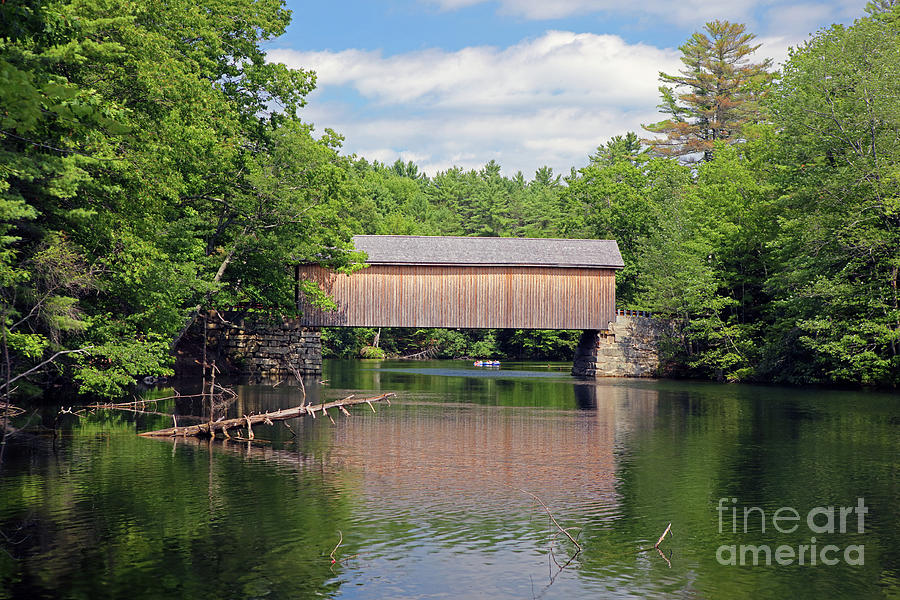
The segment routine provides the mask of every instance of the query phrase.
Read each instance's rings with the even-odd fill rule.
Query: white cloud
[[[268,59],[317,71],[319,84],[302,116],[320,128],[331,127],[346,136],[345,151],[391,164],[395,159],[412,160],[429,173],[455,166],[478,168],[491,159],[499,161],[508,175],[520,169],[528,176],[545,163],[561,173],[586,163],[588,155],[613,135],[642,131],[640,125],[658,121],[658,72],[674,73],[681,68],[678,49],[628,43],[617,35],[550,31],[506,47],[472,46],[453,51],[431,48],[387,56],[376,50],[348,49],[340,51],[299,52],[287,49],[270,50]],[[535,20],[587,15],[622,16],[633,24],[641,22],[690,31],[715,18],[747,23],[763,45],[755,60],[771,56],[778,64],[786,59],[789,47],[801,44],[818,28],[833,21],[847,22],[862,13],[866,0],[690,0],[679,2],[652,0],[631,4],[611,0],[418,0],[451,11],[489,2],[502,14]]]
[[[673,63],[674,52],[642,44],[628,45],[619,36],[550,31],[539,38],[525,41],[503,50],[487,46],[466,48],[453,52],[431,49],[384,58],[378,51],[304,52],[274,50],[269,53],[269,60],[316,69],[319,86],[351,85],[363,96],[381,103],[413,103],[452,108],[474,106],[503,108],[534,103],[566,104],[576,97],[609,103],[634,102],[656,93],[656,71]]]
[[[797,34],[805,32],[811,32],[818,28],[821,24],[829,22],[833,10],[826,4],[805,4],[795,4],[780,6],[772,9],[767,15],[769,23],[767,29],[767,34]]]
[[[564,173],[570,166],[584,164],[589,154],[612,135],[640,129],[640,124],[657,120],[658,72],[678,70],[678,52],[642,44],[628,44],[617,36],[551,31],[507,48],[471,47],[452,52],[430,49],[386,57],[378,52],[354,50],[323,52],[270,51],[269,60],[317,71],[319,88],[303,115],[321,127],[332,127],[347,137],[346,149],[368,158],[392,163],[397,158],[415,161],[429,173],[456,165],[474,169],[495,158],[508,174],[521,170],[529,176],[544,163]],[[366,101],[364,110],[337,98],[351,90]]]
[[[741,21],[749,19],[755,9],[762,5],[773,4],[776,0],[685,0],[678,2],[667,0],[647,0],[637,3],[624,3],[619,0],[419,0],[427,4],[435,5],[444,10],[454,10],[488,2],[496,2],[499,6],[499,13],[518,16],[533,20],[555,19],[593,13],[634,14],[639,13],[660,18],[666,21],[684,24],[692,24],[718,18]]]

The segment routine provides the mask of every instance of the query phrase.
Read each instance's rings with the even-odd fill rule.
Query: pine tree
[[[655,138],[644,140],[656,154],[664,156],[701,156],[704,161],[711,160],[714,143],[721,140],[733,143],[743,140],[742,127],[757,118],[759,90],[773,77],[768,70],[772,63],[771,58],[755,64],[748,59],[761,45],[750,45],[756,35],[745,32],[745,25],[716,20],[706,24],[704,32],[695,32],[689,40],[680,47],[684,67],[677,76],[660,72],[660,81],[667,85],[660,86],[662,101],[658,108],[670,118],[658,123],[643,126],[648,132],[665,134],[665,138]]]

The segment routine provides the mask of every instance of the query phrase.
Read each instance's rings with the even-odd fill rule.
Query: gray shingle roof
[[[615,240],[529,238],[405,236],[397,235],[359,235],[352,237],[356,248],[368,254],[368,264],[472,265],[584,267],[591,268],[624,268],[624,263]]]

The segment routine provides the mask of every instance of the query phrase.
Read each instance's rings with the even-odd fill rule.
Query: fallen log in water
[[[275,421],[281,421],[299,417],[308,414],[315,418],[317,412],[323,413],[330,418],[326,410],[337,407],[342,413],[349,414],[345,407],[354,405],[366,403],[374,410],[373,403],[383,401],[390,403],[389,398],[394,397],[395,393],[386,393],[375,397],[365,398],[356,398],[352,396],[339,400],[315,405],[309,404],[262,414],[246,415],[242,417],[188,426],[179,426],[142,433],[138,434],[145,437],[163,437],[186,436],[209,437],[221,431],[228,438],[227,430],[240,427],[248,427],[248,438],[253,439],[252,425],[262,423],[271,425]]]

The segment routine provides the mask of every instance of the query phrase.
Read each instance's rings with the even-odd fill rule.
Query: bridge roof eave
[[[508,238],[433,236],[359,235],[353,238],[355,248],[367,254],[367,264],[396,265],[483,266],[518,266],[564,268],[621,269],[624,263],[616,241],[612,240],[542,238]]]
[[[521,267],[554,268],[589,269],[604,270],[622,270],[625,265],[607,265],[568,263],[564,264],[546,263],[522,262],[501,262],[479,263],[441,262],[408,262],[374,261],[370,260],[365,263],[371,265],[398,266],[411,266],[468,267]]]

